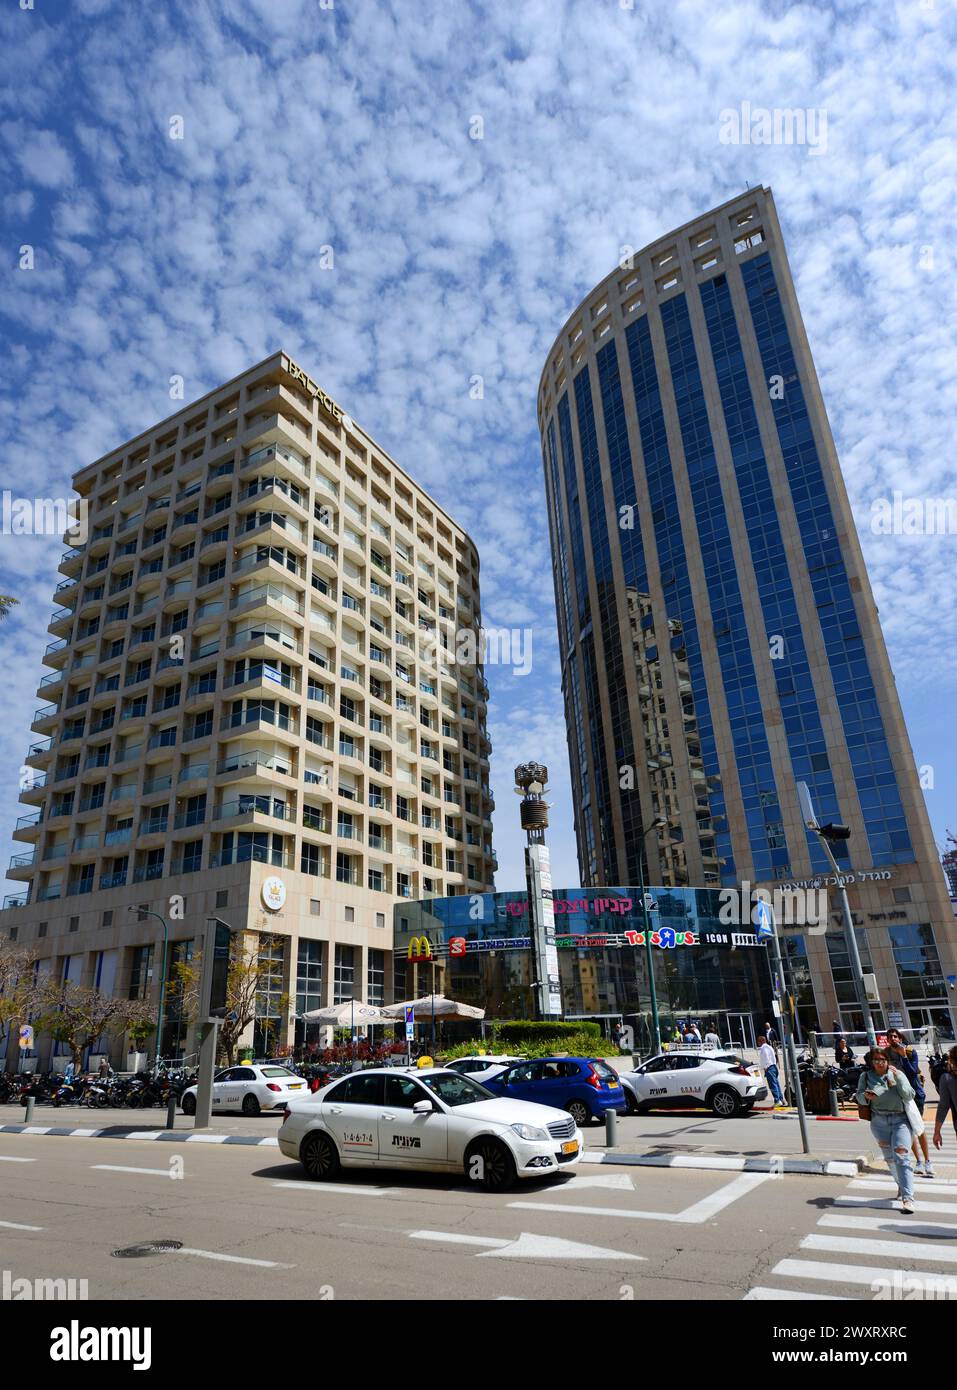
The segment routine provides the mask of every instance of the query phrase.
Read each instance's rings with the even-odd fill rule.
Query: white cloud
[[[948,82],[957,21],[951,7],[774,4],[729,0],[705,14],[693,0],[651,7],[574,0],[458,6],[431,1],[323,8],[309,0],[225,0],[218,6],[129,6],[82,0],[72,21],[8,14],[0,19],[0,50],[24,100],[3,106],[1,162],[15,241],[37,247],[37,269],[11,278],[5,304],[9,365],[0,396],[7,476],[63,491],[73,470],[171,412],[169,376],[181,372],[192,399],[282,344],[473,534],[480,550],[487,620],[534,628],[535,670],[524,681],[490,668],[497,843],[509,886],[521,884],[516,812],[509,804],[513,758],[545,757],[556,789],[553,836],[566,864],[574,861],[535,395],[546,353],[569,312],[615,262],[623,242],[637,247],[762,179],[773,185],[811,341],[900,684],[920,762],[937,734],[924,692],[954,689],[957,649],[951,640],[954,537],[910,542],[872,536],[866,524],[873,499],[897,489],[957,493],[951,438],[957,406],[955,268],[950,212],[957,201],[957,117]],[[0,633],[15,672],[0,744],[8,787],[24,756],[57,546],[0,544],[1,583],[26,599]],[[828,151],[719,144],[719,111],[741,103],[827,109]],[[935,821],[941,828],[957,757],[947,747],[939,753]],[[185,116],[185,140],[168,139],[170,115]],[[335,248],[335,270],[318,269],[321,246]],[[485,139],[469,140],[469,119],[482,115]],[[485,378],[484,400],[468,398],[473,375]]]

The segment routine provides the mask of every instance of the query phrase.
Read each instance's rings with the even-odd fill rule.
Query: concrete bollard
[[[25,1111],[24,1122],[28,1124],[32,1122],[34,1113],[35,1103],[35,1096],[29,1094],[25,1101]]]
[[[171,1129],[175,1127],[175,1121],[177,1105],[177,1101],[175,1095],[171,1095],[168,1100],[167,1109],[166,1128]]]
[[[606,1147],[615,1147],[617,1140],[617,1112],[613,1110],[607,1110],[605,1116]]]
[[[829,1092],[829,1097],[830,1113],[831,1117],[839,1117],[839,1111],[838,1094],[836,1090],[832,1088]]]

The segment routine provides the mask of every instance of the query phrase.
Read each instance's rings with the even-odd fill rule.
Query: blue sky
[[[35,0],[32,10],[7,5],[0,20],[0,178],[6,253],[0,485],[20,495],[64,495],[73,471],[171,412],[169,377],[183,375],[187,402],[282,346],[470,531],[480,548],[485,622],[533,629],[533,673],[488,668],[500,888],[523,882],[512,768],[531,756],[550,765],[555,883],[578,885],[534,396],[545,355],[568,313],[629,246],[640,246],[757,182],[773,188],[919,765],[933,768],[927,799],[937,838],[957,823],[955,743],[946,713],[957,693],[953,590],[957,536],[874,536],[869,519],[879,497],[957,497],[952,439],[957,411],[955,248],[951,224],[957,189],[953,78],[957,16],[952,0],[815,3],[576,0],[227,0],[133,6],[121,0]],[[53,538],[0,536],[0,589],[22,600],[0,632],[5,694],[0,736],[1,838],[12,828],[61,544]],[[827,150],[722,143],[720,113],[742,104],[827,112]],[[19,269],[21,246],[34,247],[34,269]],[[184,139],[169,138],[172,118],[182,117]]]

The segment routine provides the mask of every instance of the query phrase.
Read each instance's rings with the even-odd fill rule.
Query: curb
[[[0,1125],[0,1133],[9,1133],[114,1139],[127,1139],[159,1142],[221,1144],[278,1148],[278,1139],[273,1136],[260,1137],[240,1135],[223,1135],[197,1131],[173,1130],[142,1130],[109,1128],[99,1129],[58,1127],[52,1126]]]
[[[862,1155],[842,1159],[827,1159],[813,1156],[791,1157],[776,1156],[752,1157],[741,1155],[640,1154],[586,1151],[582,1156],[582,1163],[714,1170],[735,1172],[782,1173],[829,1176],[854,1176],[868,1168],[869,1160]]]

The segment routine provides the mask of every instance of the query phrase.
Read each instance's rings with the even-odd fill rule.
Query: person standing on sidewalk
[[[859,1080],[857,1094],[857,1106],[867,1109],[872,1134],[878,1144],[897,1185],[903,1212],[914,1213],[914,1177],[911,1150],[912,1133],[906,1117],[907,1102],[913,1098],[913,1091],[904,1073],[892,1066],[885,1050],[871,1047],[865,1055],[865,1068]]]
[[[926,1096],[922,1082],[919,1056],[915,1048],[905,1046],[903,1037],[895,1026],[887,1030],[887,1053],[894,1066],[905,1074],[914,1092],[914,1103],[922,1124]],[[914,1132],[912,1147],[916,1164],[915,1175],[933,1179],[935,1175],[929,1154],[926,1132],[922,1128]]]
[[[764,1073],[773,1097],[776,1109],[784,1106],[784,1099],[780,1086],[777,1059],[774,1049],[769,1043],[765,1034],[760,1034],[757,1039],[758,1045],[758,1061]]]
[[[957,1132],[957,1045],[949,1050],[946,1069],[940,1076],[937,1083],[939,1098],[935,1119],[933,1138],[934,1147],[940,1149],[942,1146],[942,1124],[949,1112],[952,1117],[956,1134]]]

